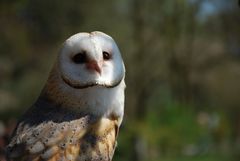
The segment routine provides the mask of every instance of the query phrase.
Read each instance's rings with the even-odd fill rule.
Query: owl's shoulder
[[[66,110],[62,109],[58,109],[55,107],[48,107],[35,105],[29,109],[19,122],[17,126],[10,142],[7,148],[7,153],[10,158],[15,158],[18,160],[22,160],[18,158],[27,158],[31,160],[41,158],[46,160],[53,157],[66,157],[66,147],[71,149],[67,157],[74,157],[70,155],[76,155],[79,148],[78,141],[86,132],[88,128],[95,119],[94,117],[86,114],[78,115],[73,112]]]

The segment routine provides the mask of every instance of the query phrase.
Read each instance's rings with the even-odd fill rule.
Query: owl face
[[[101,86],[105,87],[110,88],[117,86],[121,81],[124,77],[125,73],[125,68],[121,56],[120,52],[116,44],[113,39],[109,36],[101,32],[94,32],[90,33],[79,33],[70,37],[70,38],[66,40],[60,53],[58,59],[58,63],[60,74],[62,79],[65,83],[73,88],[86,88],[96,86]]]

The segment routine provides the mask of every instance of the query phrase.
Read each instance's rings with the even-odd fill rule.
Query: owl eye
[[[110,60],[111,58],[111,54],[105,51],[102,52],[103,55],[103,59],[106,60]]]
[[[78,53],[72,57],[72,61],[76,64],[81,64],[86,62],[87,60],[86,52],[83,51],[83,52]]]

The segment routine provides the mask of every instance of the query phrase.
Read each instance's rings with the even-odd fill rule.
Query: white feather
[[[52,71],[47,84],[45,88],[52,100],[56,100],[64,107],[69,108],[83,112],[87,112],[91,113],[95,115],[104,116],[108,117],[109,115],[113,114],[119,118],[122,119],[124,111],[124,94],[125,84],[124,80],[125,74],[125,69],[120,52],[118,48],[113,39],[109,36],[103,33],[99,32],[94,32],[89,34],[87,33],[80,33],[73,36],[66,40],[61,51],[58,59]],[[103,69],[101,75],[88,71],[84,65],[85,64],[75,65],[71,60],[72,55],[82,51],[82,50],[86,51],[88,55],[87,56],[99,62],[103,61],[101,68]],[[103,86],[94,86],[86,88],[80,89],[73,88],[63,81],[62,77],[66,77],[71,83],[80,84],[95,82],[99,82],[101,84],[112,84],[115,82],[121,81],[118,85],[112,88],[108,88]],[[102,52],[104,51],[111,52],[112,56],[112,59],[108,61],[104,61],[102,57]],[[51,86],[51,90],[49,91],[47,86]],[[52,87],[52,83],[56,84]]]

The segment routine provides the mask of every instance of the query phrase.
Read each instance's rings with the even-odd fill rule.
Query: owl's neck
[[[84,112],[100,116],[105,116],[107,117],[111,115],[122,118],[123,117],[124,99],[124,94],[125,84],[123,80],[119,85],[113,88],[108,88],[96,86],[83,89],[76,89],[71,87],[64,82],[59,75],[59,72],[53,71],[55,72],[51,72],[48,80],[40,96],[46,98],[58,106],[65,108],[68,108],[77,112]]]

